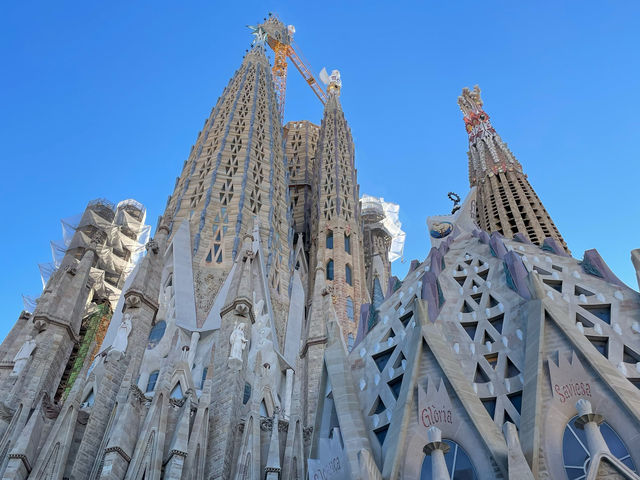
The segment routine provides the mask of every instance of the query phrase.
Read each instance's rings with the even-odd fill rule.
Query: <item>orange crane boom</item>
[[[272,68],[272,73],[274,85],[278,102],[278,108],[282,122],[284,119],[284,114],[288,65],[287,58],[291,61],[318,98],[324,105],[326,102],[326,94],[324,90],[313,75],[310,67],[302,55],[298,46],[293,41],[293,34],[295,30],[292,26],[286,27],[276,15],[269,14],[269,18],[261,26],[267,35],[267,42],[274,52],[274,64]]]

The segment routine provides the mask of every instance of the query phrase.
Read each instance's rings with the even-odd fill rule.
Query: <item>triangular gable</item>
[[[422,301],[416,301],[417,310],[422,326],[422,336],[439,367],[451,385],[452,389],[459,401],[470,421],[466,423],[473,426],[480,436],[485,446],[502,472],[506,476],[508,467],[506,462],[508,453],[504,437],[473,388],[472,384],[467,378],[464,371],[458,367],[459,363],[446,335],[442,330],[440,322],[432,323],[429,319],[426,302]]]

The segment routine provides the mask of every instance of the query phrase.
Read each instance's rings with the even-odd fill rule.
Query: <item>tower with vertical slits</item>
[[[354,160],[354,146],[352,136],[340,103],[340,83],[339,76],[328,85],[327,100],[320,130],[316,154],[314,187],[315,191],[315,203],[312,213],[313,242],[311,259],[324,262],[326,284],[332,287],[332,293],[335,309],[348,345],[355,336],[361,303],[368,302],[365,278],[362,239],[362,227],[359,203],[359,190]]]
[[[188,220],[191,233],[196,304],[198,322],[203,322],[213,301],[211,293],[215,293],[226,277],[241,247],[243,235],[251,231],[254,219],[258,221],[262,242],[268,249],[267,268],[274,306],[279,311],[284,312],[288,291],[289,231],[287,216],[287,186],[285,182],[285,167],[282,143],[283,135],[269,63],[263,45],[257,44],[245,57],[240,68],[235,72],[206,121],[176,183],[175,189],[168,202],[165,214],[173,234],[183,221]]]
[[[567,246],[559,231],[523,172],[522,166],[497,133],[491,124],[488,114],[484,111],[479,87],[475,86],[472,91],[465,87],[457,101],[464,115],[464,122],[469,138],[469,180],[472,187],[477,187],[477,206],[476,215],[479,226],[489,232],[497,232],[511,239],[520,232],[536,245],[542,245],[545,238],[550,237],[559,242],[564,250],[568,251]]]
[[[306,247],[310,246],[311,226],[311,212],[314,199],[312,184],[318,136],[320,127],[308,121],[289,122],[284,126],[285,140],[285,150],[289,172],[289,181],[290,203],[292,214],[292,226],[295,233],[302,233]]]

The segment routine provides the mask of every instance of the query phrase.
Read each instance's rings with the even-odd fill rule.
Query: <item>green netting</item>
[[[82,369],[86,357],[89,352],[89,348],[94,340],[100,324],[104,318],[110,319],[112,312],[109,302],[98,305],[96,311],[91,314],[85,321],[85,334],[80,343],[75,361],[72,367],[67,384],[64,390],[63,396],[63,400],[66,399],[77,377]]]

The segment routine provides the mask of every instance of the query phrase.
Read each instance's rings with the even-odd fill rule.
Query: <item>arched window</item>
[[[182,399],[184,395],[183,396],[183,391],[180,382],[178,382],[172,390],[170,396],[170,398],[177,399]]]
[[[381,305],[384,300],[384,294],[382,291],[382,289],[379,278],[377,275],[374,279],[373,304],[374,307],[377,308]]]
[[[591,456],[587,448],[587,441],[584,429],[580,429],[575,423],[578,417],[574,416],[568,423],[565,429],[563,439],[563,455],[565,471],[570,479],[585,478],[589,470],[591,460]],[[604,421],[600,426],[600,431],[611,453],[632,470],[636,471],[634,463],[625,445],[615,431]]]
[[[91,407],[94,403],[95,398],[94,391],[92,388],[91,390],[87,396],[81,406],[82,407]]]
[[[346,310],[347,318],[352,322],[354,322],[354,305],[353,301],[351,297],[347,297],[346,304]]]
[[[349,285],[353,285],[352,280],[352,271],[351,266],[347,264],[345,267],[345,271],[346,283]]]
[[[153,392],[155,388],[159,373],[158,369],[157,371],[152,372],[149,377],[146,390],[146,393]]]
[[[151,330],[148,339],[147,349],[151,350],[156,347],[164,335],[166,328],[166,322],[162,320],[156,323]]]
[[[329,230],[326,235],[326,248],[329,249],[333,249],[333,232],[330,230]]]
[[[202,374],[201,380],[201,384],[200,388],[202,389],[204,386],[204,385],[206,378],[208,370],[208,367],[204,367]]]
[[[333,280],[334,278],[334,264],[333,260],[329,260],[327,263],[326,268],[326,279],[329,280]]]
[[[349,235],[345,233],[344,236],[344,244],[345,252],[349,254],[351,254],[351,246],[350,235]]]
[[[454,441],[447,439],[443,439],[444,443],[448,444],[450,449],[444,456],[451,480],[477,480],[477,475],[467,453]],[[432,480],[432,456],[426,456],[423,461],[420,480]]]
[[[250,384],[246,382],[245,383],[244,387],[243,400],[243,404],[245,404],[246,405],[249,400],[251,396],[252,388]]]

